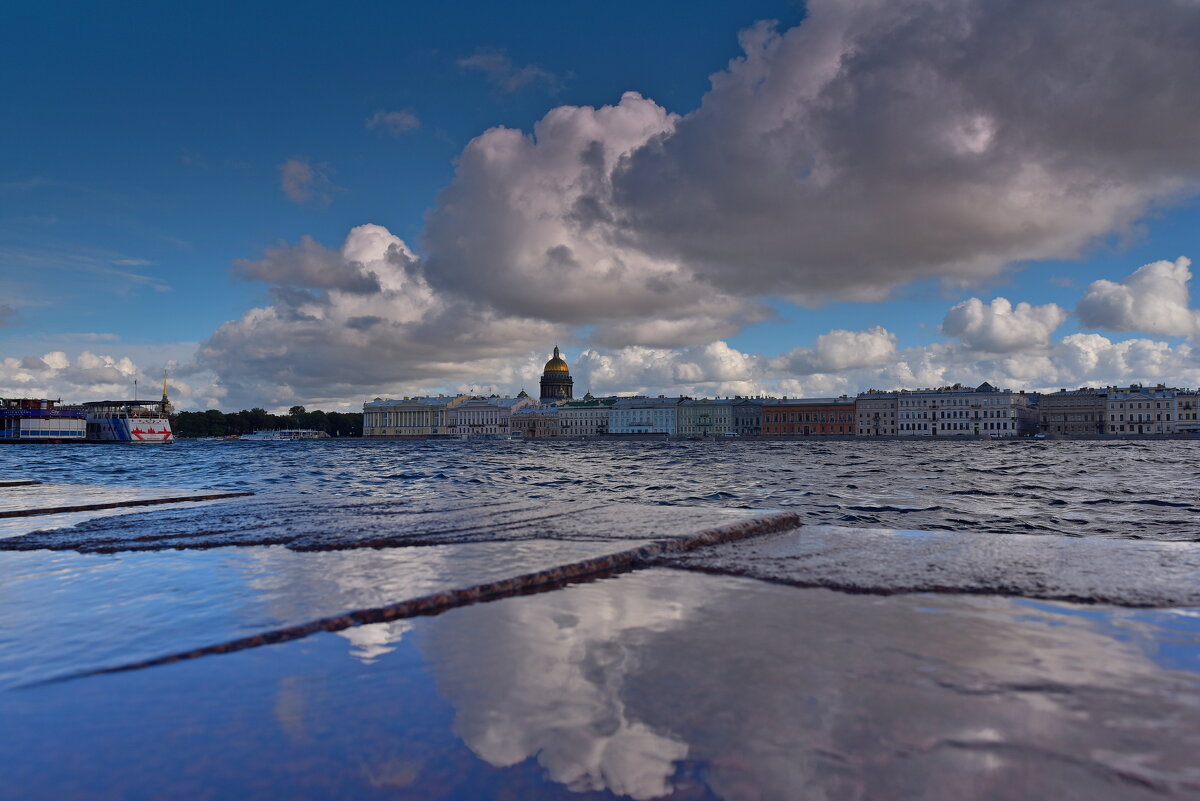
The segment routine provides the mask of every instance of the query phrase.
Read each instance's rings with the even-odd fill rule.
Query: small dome
[[[556,346],[554,349],[552,358],[546,362],[544,369],[544,373],[552,373],[554,372],[569,373],[569,368],[567,364],[561,357],[559,348]]]

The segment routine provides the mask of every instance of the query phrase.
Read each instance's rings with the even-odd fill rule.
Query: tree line
[[[202,412],[179,412],[170,416],[172,430],[177,437],[233,436],[252,433],[258,430],[301,428],[323,431],[333,437],[362,437],[363,413],[326,412],[321,410],[308,411],[302,406],[292,406],[287,415],[277,415],[260,408],[227,413],[215,409]]]

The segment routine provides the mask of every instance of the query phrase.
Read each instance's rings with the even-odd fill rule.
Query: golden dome
[[[552,358],[546,362],[544,369],[544,373],[550,373],[554,372],[569,373],[569,368],[566,362],[561,358],[559,348],[555,346]]]

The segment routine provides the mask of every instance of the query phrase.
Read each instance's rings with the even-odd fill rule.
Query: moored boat
[[[167,414],[165,396],[163,401],[135,400],[109,400],[83,403],[87,418],[87,441],[94,442],[135,443],[154,443],[165,444],[174,442],[174,437]]]
[[[38,443],[51,444],[84,441],[86,432],[86,412],[76,407],[60,407],[55,399],[0,399],[0,442],[15,443]]]

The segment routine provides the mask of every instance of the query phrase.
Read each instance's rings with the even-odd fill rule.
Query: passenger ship
[[[86,432],[86,412],[76,407],[58,407],[59,401],[47,399],[0,399],[0,442],[15,443],[44,443],[49,444],[85,441]]]
[[[160,401],[136,400],[111,400],[91,402],[82,405],[87,415],[87,440],[95,442],[146,443],[173,443],[174,438],[168,417],[166,396],[164,391],[164,399]]]

